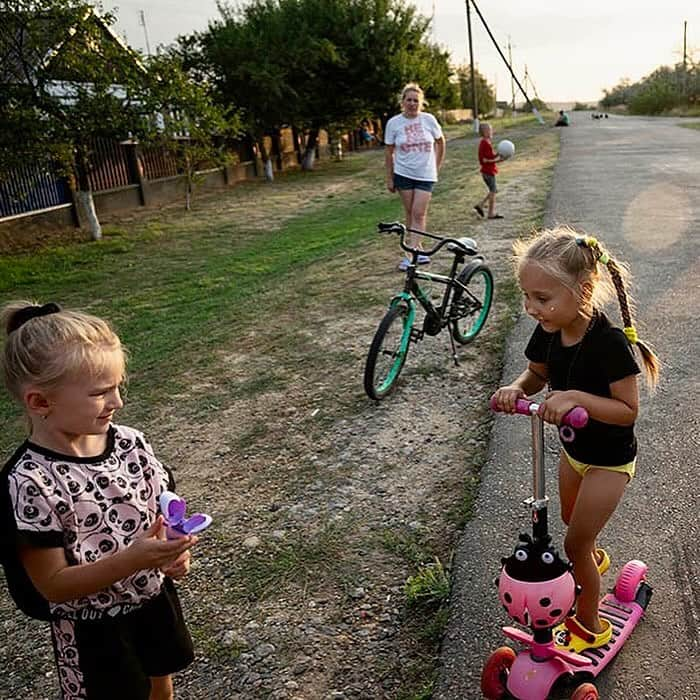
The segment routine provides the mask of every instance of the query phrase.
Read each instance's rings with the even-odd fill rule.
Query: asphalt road
[[[640,558],[650,565],[648,579],[655,591],[646,615],[616,659],[595,681],[602,699],[695,700],[700,698],[700,529],[698,521],[700,482],[700,381],[698,377],[700,335],[700,131],[678,127],[677,119],[618,117],[593,121],[588,114],[574,113],[572,126],[562,130],[560,155],[546,213],[546,224],[567,223],[597,237],[632,268],[640,338],[651,342],[663,362],[662,380],[655,394],[644,392],[637,430],[640,446],[636,477],[600,539],[614,562],[603,583],[612,587],[619,567],[629,559]],[[479,682],[482,664],[491,651],[505,642],[499,627],[510,622],[498,602],[493,580],[500,567],[500,557],[509,555],[520,531],[529,531],[529,510],[520,503],[531,494],[529,420],[523,417],[499,416],[494,424],[488,461],[484,468],[476,515],[464,531],[455,561],[453,598],[435,699],[448,700],[480,698]],[[535,323],[523,315],[509,340],[504,375],[506,382],[518,375],[524,364],[523,349]],[[555,475],[557,441],[548,430],[548,493],[551,499],[550,522],[555,541],[562,543]],[[507,214],[507,192],[504,188],[500,204]],[[613,307],[610,315],[619,322],[619,311]]]

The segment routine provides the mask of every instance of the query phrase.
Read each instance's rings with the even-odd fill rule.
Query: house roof
[[[74,68],[68,69],[61,58],[70,50],[106,54],[107,48],[114,57],[119,56],[121,60],[114,62],[115,74],[119,72],[119,66],[124,58],[144,74],[146,70],[138,55],[113,32],[108,22],[89,7],[85,7],[78,12],[68,10],[64,13],[36,13],[1,11],[0,19],[0,83],[32,83],[40,73],[47,79],[70,79],[80,83],[82,77]]]

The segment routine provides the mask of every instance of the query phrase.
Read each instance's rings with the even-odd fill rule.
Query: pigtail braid
[[[660,369],[660,362],[651,348],[637,337],[637,333],[633,323],[631,308],[620,267],[614,259],[603,253],[600,257],[602,263],[605,259],[605,264],[615,288],[624,326],[624,332],[631,344],[636,345],[639,349],[643,362],[645,379],[651,388],[655,387],[658,381]]]

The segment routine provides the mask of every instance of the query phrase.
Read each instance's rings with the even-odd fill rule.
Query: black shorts
[[[493,193],[497,192],[496,180],[496,176],[490,174],[482,173],[482,178],[485,184],[487,185],[489,192]]]
[[[51,622],[54,650],[63,700],[148,700],[150,692],[150,677],[167,676],[188,666],[194,658],[192,642],[185,624],[176,590],[171,580],[166,577],[160,594],[130,613],[91,621],[58,619]]]

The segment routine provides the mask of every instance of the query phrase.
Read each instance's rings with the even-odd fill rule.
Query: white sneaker
[[[427,255],[418,255],[417,262],[419,264],[428,264],[431,262],[431,258]]]
[[[403,258],[398,265],[398,269],[401,271],[406,271],[410,265],[410,260],[407,258]]]

